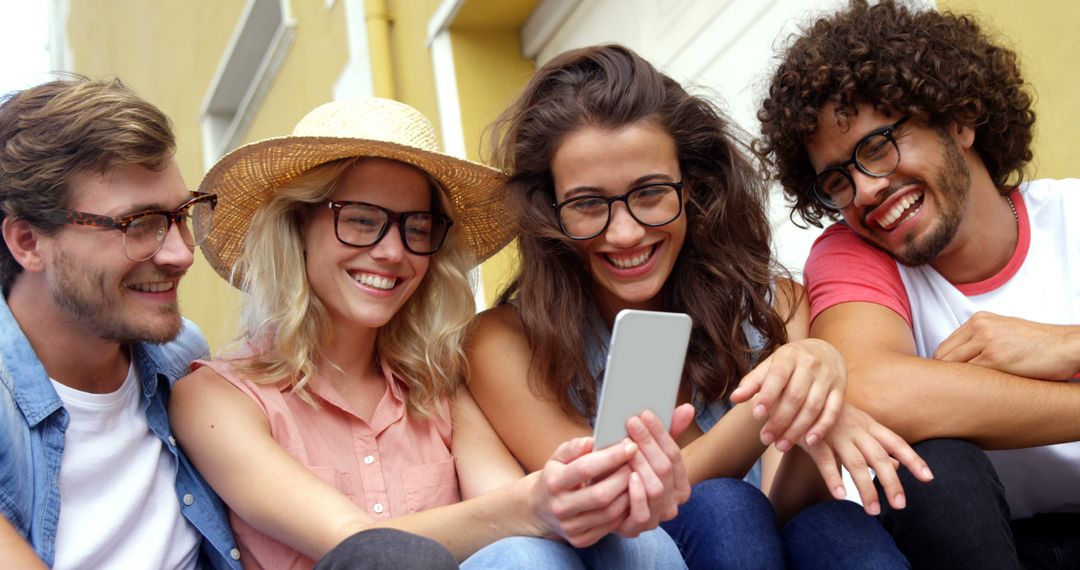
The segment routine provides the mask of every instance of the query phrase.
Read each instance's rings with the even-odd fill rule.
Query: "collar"
[[[64,406],[51,383],[47,373],[12,313],[5,297],[0,302],[0,381],[11,394],[31,428]],[[208,346],[199,329],[184,318],[181,331],[175,340],[163,345],[144,343],[135,343],[129,346],[130,355],[140,379],[143,396],[147,400],[154,396],[163,380],[171,384],[185,374],[191,361],[208,356]]]
[[[380,364],[380,369],[385,380],[387,387],[375,409],[369,427],[378,432],[398,420],[405,414],[406,408],[405,398],[408,388],[402,380],[395,375],[386,361],[382,360]],[[362,421],[349,407],[333,384],[321,376],[316,376],[310,380],[307,386],[310,392],[324,402]],[[287,391],[292,389],[287,383],[283,383],[282,390]]]
[[[0,304],[0,358],[3,362],[0,366],[0,381],[11,394],[30,427],[33,427],[62,407],[62,402],[49,380],[47,373],[12,313],[5,297]]]

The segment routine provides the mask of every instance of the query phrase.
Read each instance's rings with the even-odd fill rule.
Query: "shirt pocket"
[[[451,458],[444,461],[410,467],[403,470],[402,475],[405,502],[408,513],[413,513],[436,507],[461,502],[454,460]]]

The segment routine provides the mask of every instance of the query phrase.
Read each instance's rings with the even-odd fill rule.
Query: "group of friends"
[[[1080,552],[1080,236],[1066,220],[1080,211],[1080,181],[1024,179],[1035,118],[1015,53],[993,42],[972,18],[897,4],[856,2],[805,27],[785,49],[758,111],[762,136],[750,144],[711,101],[692,94],[628,48],[605,44],[566,52],[545,63],[492,127],[491,167],[441,154],[429,119],[400,102],[373,98],[331,102],[308,113],[290,135],[247,144],[222,157],[193,193],[180,176],[169,119],[117,80],[61,79],[11,94],[0,103],[0,205],[4,246],[0,259],[0,554],[6,567],[109,568],[785,568],[1078,568]],[[590,436],[614,315],[627,308],[688,313],[694,326],[671,425],[649,412],[629,418],[623,443],[593,450]],[[212,359],[200,331],[180,315],[176,291],[198,245],[219,275],[241,290],[240,341]],[[766,207],[770,179],[778,180],[798,217],[810,224],[833,222],[813,246],[801,284],[775,262]],[[518,272],[493,308],[476,315],[469,270],[516,238]],[[862,505],[847,499],[840,467],[849,471]]]

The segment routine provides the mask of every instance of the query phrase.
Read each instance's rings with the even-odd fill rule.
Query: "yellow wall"
[[[203,99],[234,28],[243,11],[244,2],[192,2],[185,0],[72,0],[67,37],[74,57],[74,71],[91,77],[118,76],[143,97],[163,110],[172,120],[178,144],[177,159],[187,183],[192,188],[197,187],[204,173],[199,114]],[[202,328],[214,348],[222,346],[233,335],[238,293],[217,276],[201,256],[196,254],[196,262],[179,288],[183,312]]]
[[[296,22],[294,42],[277,76],[271,85],[243,141],[250,142],[289,134],[300,119],[310,110],[333,99],[332,91],[348,60],[348,49],[345,26],[343,2],[337,1],[328,12],[325,0],[292,0],[291,15]]]
[[[520,29],[537,4],[537,0],[520,0],[513,2],[497,0],[471,0],[463,6],[450,28],[451,39],[466,147],[471,160],[483,161],[490,156],[488,127],[519,93],[535,70],[534,64],[522,56]],[[516,245],[512,244],[481,265],[480,275],[486,302],[491,305],[516,272],[518,259]]]
[[[73,71],[93,77],[117,75],[173,119],[179,147],[176,156],[189,186],[196,187],[205,173],[202,156],[200,109],[224,52],[247,3],[243,1],[189,0],[72,0],[67,39],[75,60]],[[533,65],[522,58],[518,30],[537,1],[504,3],[500,0],[469,0],[451,28],[467,149],[471,159],[480,160],[481,134],[529,78]],[[349,59],[343,0],[338,0],[327,10],[326,0],[290,0],[291,17],[296,21],[295,40],[243,138],[244,142],[288,134],[304,113],[333,98],[332,89]],[[364,0],[377,96],[392,96],[416,108],[440,125],[431,52],[424,42],[429,21],[442,0]],[[199,255],[181,288],[182,311],[205,331],[213,350],[221,349],[234,337],[239,295],[214,273]],[[515,255],[514,248],[509,248],[484,265],[481,274],[489,301],[508,280]]]
[[[177,158],[189,186],[196,187],[206,171],[202,157],[200,108],[246,3],[241,1],[141,0],[72,0],[67,36],[74,59],[74,71],[93,77],[116,75],[172,118],[178,141]],[[295,39],[282,66],[255,115],[243,142],[288,134],[302,116],[316,106],[332,99],[332,89],[348,59],[343,2],[338,1],[328,10],[324,1],[292,0],[291,17],[297,22]],[[235,336],[239,294],[216,275],[200,255],[179,290],[183,312],[204,330],[213,351],[225,347]]]
[[[1080,21],[1080,4],[1072,2],[1053,2],[1036,9],[1030,4],[1013,0],[940,0],[939,9],[974,14],[985,29],[999,38],[1001,42],[1017,51],[1020,56],[1024,77],[1032,86],[1037,98],[1035,108],[1037,114],[1033,162],[1028,173],[1029,178],[1052,177],[1080,177],[1080,166],[1076,159],[1076,130],[1080,122],[1080,99],[1076,95],[1080,88],[1080,77],[1073,66],[1080,60],[1080,37],[1075,33]]]
[[[429,48],[424,45],[429,20],[441,1],[437,0],[373,0],[386,1],[390,16],[390,47],[393,58],[392,72],[395,98],[417,109],[433,122],[441,141],[441,133],[432,58]]]

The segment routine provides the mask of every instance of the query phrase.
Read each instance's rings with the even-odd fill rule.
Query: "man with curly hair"
[[[934,471],[935,481],[924,486],[904,471],[907,509],[885,510],[882,519],[915,567],[1018,568],[1022,566],[1073,567],[1080,562],[1080,267],[1080,235],[1069,222],[1080,218],[1080,180],[1019,182],[1030,158],[1034,111],[1014,53],[992,42],[970,17],[914,9],[888,0],[872,6],[857,0],[845,10],[812,23],[788,46],[759,111],[763,136],[756,149],[774,168],[787,196],[804,221],[821,226],[821,219],[838,220],[815,242],[804,271],[812,307],[812,334],[838,346],[849,363],[848,398],[909,440]]]

